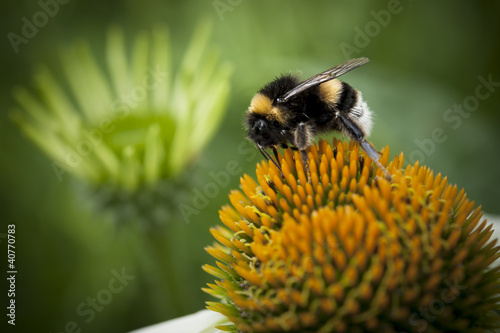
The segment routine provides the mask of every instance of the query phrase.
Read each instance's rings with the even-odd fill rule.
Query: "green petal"
[[[129,75],[129,66],[126,55],[124,43],[124,38],[122,29],[116,26],[113,27],[108,30],[108,40],[106,50],[106,58],[111,80],[115,95],[118,99],[123,94],[129,93],[132,85],[132,79]]]
[[[158,26],[153,29],[153,44],[152,59],[151,61],[152,67],[158,75],[164,75],[164,78],[156,80],[157,85],[152,92],[152,98],[151,103],[153,110],[157,110],[161,112],[171,112],[172,110],[168,108],[168,103],[170,96],[170,82],[172,77],[170,41],[167,28],[163,26]]]

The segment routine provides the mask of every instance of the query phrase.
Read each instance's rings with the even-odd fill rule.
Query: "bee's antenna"
[[[275,165],[277,167],[281,174],[283,174],[280,166],[278,162],[276,160],[279,158],[273,159],[273,158],[263,147],[259,146],[258,147],[258,148],[260,152],[266,159],[267,160],[271,160]],[[276,156],[277,156],[277,152],[275,148],[273,148],[273,150]]]
[[[278,153],[276,147],[272,147],[273,152],[275,159],[276,163],[277,161],[279,165],[280,164],[279,161],[280,161]],[[280,170],[281,172],[281,168],[279,168]]]

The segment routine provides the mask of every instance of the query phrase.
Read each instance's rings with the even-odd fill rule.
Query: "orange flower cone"
[[[234,324],[218,327],[223,330],[233,332],[478,332],[499,326],[498,309],[500,278],[499,269],[489,267],[500,255],[496,241],[490,241],[492,229],[482,217],[481,207],[468,200],[464,191],[448,183],[446,178],[417,163],[403,168],[403,153],[388,164],[389,148],[383,148],[381,161],[393,178],[390,183],[360,150],[358,144],[334,139],[332,147],[325,140],[311,147],[309,154],[311,182],[307,180],[299,153],[287,148],[281,158],[282,175],[273,164],[264,161],[256,166],[257,181],[245,174],[241,179],[241,191],[232,191],[229,196],[232,206],[224,206],[220,211],[220,218],[224,225],[212,228],[211,232],[218,242],[206,249],[216,260],[216,266],[204,265],[203,269],[218,279],[204,291],[218,298],[220,302],[208,302],[208,308],[223,314]]]

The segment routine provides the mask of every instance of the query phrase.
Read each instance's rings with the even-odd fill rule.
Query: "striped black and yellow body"
[[[372,113],[363,99],[360,91],[335,78],[369,61],[366,57],[351,60],[302,82],[297,77],[290,75],[284,75],[265,85],[253,98],[246,114],[246,125],[249,139],[253,141],[264,156],[272,161],[279,167],[278,161],[273,160],[265,149],[270,148],[277,157],[276,148],[291,145],[300,151],[304,164],[307,168],[307,149],[316,135],[334,131],[342,132],[358,142],[371,158],[378,164],[379,154],[365,139],[370,133],[372,125],[371,117]]]

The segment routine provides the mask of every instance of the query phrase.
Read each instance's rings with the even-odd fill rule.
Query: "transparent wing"
[[[349,60],[339,65],[321,73],[314,76],[302,82],[294,88],[290,90],[284,95],[282,97],[278,98],[278,102],[285,102],[295,95],[308,89],[314,86],[336,78],[360,66],[369,62],[368,58],[363,57]]]

